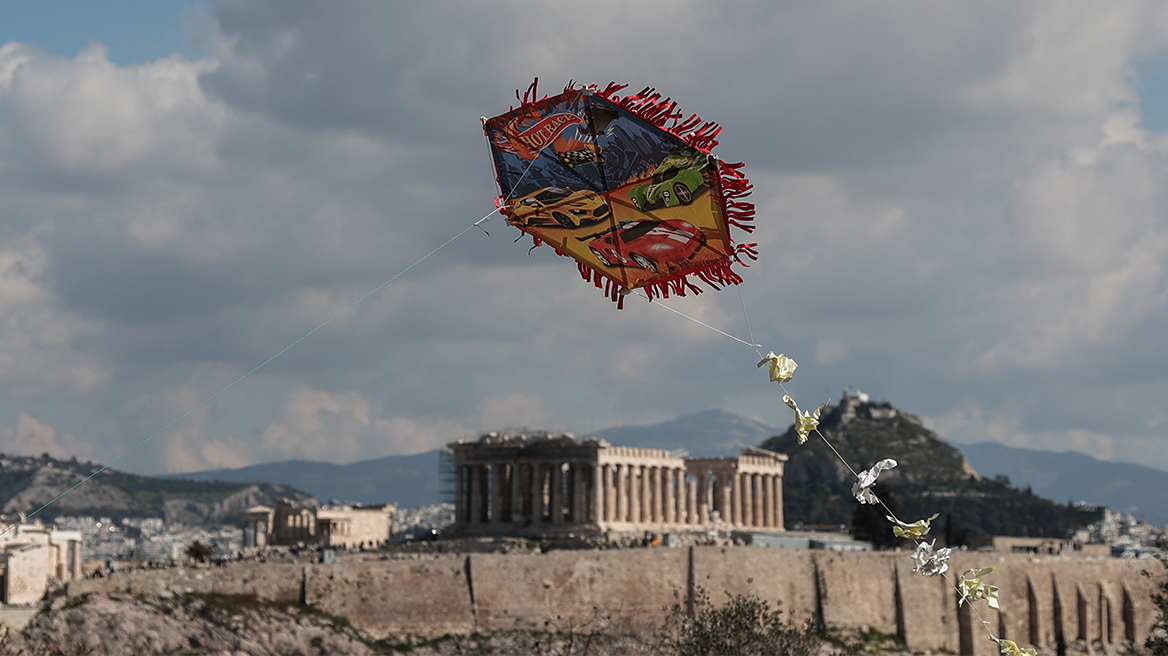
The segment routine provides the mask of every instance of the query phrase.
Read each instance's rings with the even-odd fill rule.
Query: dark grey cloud
[[[90,445],[96,458],[114,457],[276,353],[491,210],[496,187],[478,118],[504,112],[534,76],[552,94],[568,81],[654,85],[692,111],[726,126],[717,155],[746,162],[755,188],[761,260],[743,271],[749,329],[736,289],[668,302],[702,321],[796,358],[802,366],[790,388],[804,405],[825,401],[851,385],[922,415],[953,440],[1071,449],[1168,467],[1162,399],[1168,358],[1159,335],[1168,309],[1165,135],[1141,130],[1130,62],[1162,45],[1155,5],[1069,11],[1050,5],[985,4],[956,7],[919,3],[668,3],[578,5],[519,1],[491,4],[218,2],[198,28],[206,53],[133,68],[115,66],[98,47],[67,61],[14,45],[0,53],[0,425],[51,426],[58,444]],[[755,351],[650,304],[632,302],[620,313],[547,248],[536,250],[497,218],[456,241],[162,437],[127,466],[145,471],[239,465],[281,457],[349,459],[420,450],[504,423],[586,431],[721,407],[781,426],[790,413],[755,367]],[[45,444],[47,430],[12,430],[28,443]]]

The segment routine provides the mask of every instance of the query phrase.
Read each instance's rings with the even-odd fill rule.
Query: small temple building
[[[536,432],[510,433],[489,432],[476,439],[447,444],[453,455],[455,521],[452,532],[464,535],[543,537],[600,535],[611,532],[644,532],[675,533],[733,529],[783,531],[782,480],[786,455],[752,447],[744,448],[740,456],[687,458],[674,456],[662,449],[612,446],[606,440]]]
[[[280,499],[274,509],[266,506],[255,506],[244,512],[242,518],[245,548],[260,548],[277,545],[318,544],[326,547],[349,549],[361,547],[372,548],[379,547],[388,541],[393,532],[396,518],[396,504],[324,506],[299,505],[288,499]]]
[[[36,521],[25,521],[22,514],[16,519],[0,515],[0,603],[8,605],[27,605],[39,602],[52,582],[65,582],[81,578],[82,550],[82,536],[80,531],[59,530]]]

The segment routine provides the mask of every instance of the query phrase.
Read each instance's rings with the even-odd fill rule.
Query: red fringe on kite
[[[628,86],[611,83],[605,89],[595,92],[657,127],[670,133],[696,148],[708,152],[718,144],[716,137],[723,128],[715,122],[704,122],[695,113],[682,120],[683,114],[677,110],[677,103],[668,97],[663,98],[655,89],[647,87],[638,93],[622,97],[615,95]],[[749,195],[753,187],[741,171],[742,163],[727,163],[719,160],[720,198],[721,208],[728,224],[749,233],[753,233],[755,210],[753,203],[741,200]],[[701,290],[686,279],[693,274],[716,290],[727,285],[737,285],[743,281],[742,277],[732,270],[729,262],[710,265],[675,275],[644,287],[650,301],[654,298],[668,298],[671,292],[684,297],[687,290],[701,294]],[[734,261],[744,266],[748,266],[742,259],[757,260],[756,243],[734,245]],[[580,264],[581,271],[592,269]]]
[[[647,87],[636,93],[624,96],[617,95],[628,86],[611,82],[602,90],[594,84],[583,88],[569,81],[564,93],[585,89],[615,104],[649,124],[672,135],[689,145],[708,154],[718,143],[717,137],[723,128],[715,122],[704,121],[694,113],[686,117],[671,98],[663,96],[653,88]],[[730,239],[731,250],[728,260],[709,263],[656,280],[641,287],[650,301],[656,298],[668,298],[672,295],[685,296],[687,292],[701,293],[702,289],[690,282],[689,277],[694,276],[715,289],[742,283],[742,277],[731,268],[733,263],[748,267],[746,260],[756,260],[758,254],[754,243],[735,243]],[[749,196],[753,187],[741,171],[742,163],[728,163],[718,160],[718,188],[713,191],[728,227],[738,228],[747,233],[753,233],[755,210],[753,203],[743,199]],[[591,283],[622,308],[627,290],[622,293],[623,285],[620,281],[578,260],[578,268],[584,280]],[[537,104],[549,99],[537,92],[537,77],[525,92],[515,91],[521,108]],[[539,247],[543,242],[533,235],[534,244]]]

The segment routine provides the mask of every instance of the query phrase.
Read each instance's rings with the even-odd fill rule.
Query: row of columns
[[[605,463],[598,466],[596,488],[601,491],[597,496],[597,516],[605,523],[696,523],[696,483],[686,480],[685,468],[653,466],[634,464]]]
[[[716,520],[747,528],[783,529],[781,476],[777,474],[724,471],[687,475],[685,468],[627,463],[592,463],[569,461],[515,461],[461,466],[454,477],[458,524],[514,524],[522,526],[533,523],[618,524],[706,524]]]
[[[776,474],[727,472],[702,472],[689,477],[684,468],[651,466],[632,464],[601,464],[598,469],[595,489],[599,490],[597,516],[607,523],[623,523],[706,524],[715,519],[738,526],[781,530],[783,525],[781,476]]]
[[[464,465],[456,472],[455,486],[457,522],[467,524],[488,523],[492,524],[511,523],[519,525],[546,522],[555,524],[567,522],[586,523],[595,521],[591,502],[592,492],[591,473],[596,467],[588,463],[551,461],[513,461],[487,464]]]

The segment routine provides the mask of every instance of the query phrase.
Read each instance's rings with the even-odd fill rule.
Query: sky
[[[795,359],[801,367],[787,389],[806,408],[857,389],[918,415],[951,443],[990,441],[1168,468],[1168,11],[1162,3],[733,2],[576,3],[523,1],[426,3],[264,1],[36,2],[0,2],[0,451],[111,461],[182,417],[116,465],[140,473],[191,471],[297,458],[344,462],[425,451],[482,431],[521,426],[585,434],[608,427],[659,422],[715,407],[784,428],[792,417],[750,347],[641,299],[619,311],[549,247],[535,249],[497,217],[463,235],[211,401],[199,405],[492,211],[498,190],[479,118],[505,113],[535,77],[545,93],[575,82],[655,87],[697,115],[725,126],[714,154],[741,163],[754,185],[758,251],[741,287],[670,300],[665,304],[719,330]]]

